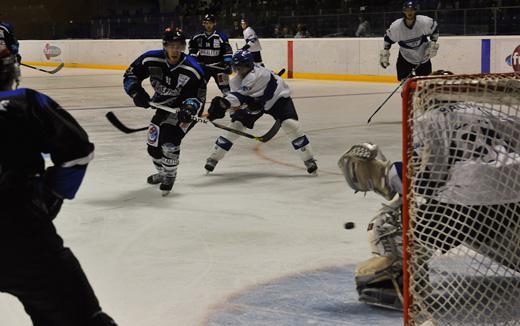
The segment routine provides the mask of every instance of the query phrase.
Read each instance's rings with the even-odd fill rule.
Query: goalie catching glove
[[[216,119],[220,119],[224,117],[225,115],[226,110],[230,108],[231,106],[230,102],[226,99],[225,98],[220,96],[217,96],[212,99],[210,106],[208,110],[208,117],[207,115],[208,120],[212,121]]]
[[[192,116],[196,115],[202,105],[200,101],[198,99],[194,98],[190,98],[183,101],[183,102],[180,109],[178,113],[178,120],[184,123],[188,123],[192,121]]]

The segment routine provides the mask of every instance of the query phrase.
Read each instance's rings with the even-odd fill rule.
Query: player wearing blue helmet
[[[275,119],[281,122],[281,127],[289,138],[294,149],[298,152],[309,174],[317,174],[317,166],[309,139],[303,131],[291,97],[289,88],[282,78],[264,67],[254,62],[253,57],[249,51],[239,50],[233,55],[232,66],[236,73],[230,84],[231,92],[223,97],[218,96],[214,98],[208,111],[208,119],[212,120],[224,117],[226,111],[229,109],[232,123],[230,127],[237,130],[252,129],[256,121],[264,114],[270,115]],[[217,139],[213,151],[207,160],[205,167],[207,172],[212,172],[217,164],[231,148],[234,142],[239,136],[233,133],[227,132]]]

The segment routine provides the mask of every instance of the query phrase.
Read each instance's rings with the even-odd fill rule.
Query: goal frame
[[[488,74],[472,74],[450,75],[428,76],[415,77],[408,80],[403,87],[402,96],[402,162],[403,166],[402,173],[402,185],[403,189],[402,196],[402,220],[403,226],[402,230],[403,256],[403,289],[402,293],[403,299],[403,317],[405,326],[410,326],[415,325],[410,319],[409,309],[413,304],[409,289],[410,285],[410,276],[409,269],[410,255],[409,248],[411,241],[409,234],[411,218],[411,213],[409,203],[410,180],[409,177],[409,150],[413,150],[413,133],[411,128],[413,127],[410,117],[410,110],[415,90],[419,81],[437,79],[441,80],[456,79],[464,79],[473,78],[482,80],[488,77],[510,77],[519,78],[520,73],[492,73]]]

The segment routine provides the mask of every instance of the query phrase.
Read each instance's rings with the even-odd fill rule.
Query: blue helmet
[[[250,52],[246,50],[238,50],[233,54],[232,59],[232,65],[236,67],[241,66],[247,66],[252,68],[254,63],[253,57],[252,56]]]
[[[411,8],[409,9],[417,10],[418,8],[416,1],[410,0],[409,1],[405,1],[403,5],[403,10],[406,9]]]

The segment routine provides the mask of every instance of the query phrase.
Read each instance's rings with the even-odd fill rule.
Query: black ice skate
[[[213,171],[216,166],[218,162],[217,160],[210,158],[208,158],[206,163],[204,167],[206,171],[206,174],[208,174]]]
[[[318,170],[317,164],[315,159],[310,159],[306,161],[304,161],[304,163],[307,169],[307,172],[312,175],[317,175],[317,168]]]
[[[155,173],[157,174],[150,175],[147,179],[147,183],[150,184],[155,185],[161,183],[163,179],[163,175],[160,173]]]
[[[160,190],[162,191],[163,195],[163,196],[167,196],[169,194],[173,187],[175,181],[175,177],[165,176],[164,176],[162,181],[160,185]]]

